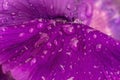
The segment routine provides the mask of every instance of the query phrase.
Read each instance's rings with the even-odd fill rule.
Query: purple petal
[[[120,49],[119,51],[120,46],[120,42],[116,41],[110,37],[109,37],[98,31],[87,26],[88,25],[77,24],[65,23],[61,22],[49,21],[44,20],[42,21],[34,20],[36,21],[29,22],[25,24],[23,28],[22,29],[19,25],[15,28],[11,27],[7,27],[3,34],[3,31],[1,31],[3,36],[0,39],[1,42],[0,45],[3,45],[0,48],[4,50],[0,52],[0,60],[3,66],[2,67],[4,73],[10,71],[13,78],[17,80],[70,80],[83,80],[81,79],[88,80],[102,80],[106,79],[108,80],[112,79],[115,80],[119,80],[120,78],[119,71],[120,73],[120,67],[119,69],[120,61],[120,53]],[[19,38],[16,34],[22,33],[18,31],[23,31],[25,34]],[[34,35],[29,32],[29,28],[32,28],[36,31],[33,31]],[[5,42],[8,38],[9,41],[8,41],[4,43],[5,38]],[[8,36],[9,34],[13,36],[12,37]],[[11,33],[17,33],[12,35]],[[17,38],[18,41],[16,41]],[[15,35],[15,39],[14,38]]]
[[[63,0],[65,1],[57,0],[28,0],[30,1],[26,0],[1,0],[0,7],[0,23],[1,21],[0,25],[5,26],[3,25],[8,25],[12,24],[13,25],[17,24],[21,24],[22,22],[27,21],[34,19],[44,18],[46,19],[61,18],[61,16],[64,20],[64,18],[68,20],[69,21],[73,21],[73,19],[77,19],[81,20],[86,23],[86,24],[90,22],[92,15],[92,1],[94,0],[83,0],[85,1],[77,0]]]

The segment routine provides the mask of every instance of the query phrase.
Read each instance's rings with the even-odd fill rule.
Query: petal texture
[[[65,1],[61,0],[48,0],[50,1],[46,0],[1,0],[0,3],[0,23],[1,21],[0,25],[4,26],[5,25],[12,24],[12,25],[16,24],[20,24],[25,21],[30,21],[28,20],[39,18],[52,19],[61,18],[69,21],[73,21],[77,19],[81,21],[82,21],[87,24],[88,23],[89,23],[92,16],[92,0],[63,0]]]
[[[120,49],[119,51],[120,46],[120,42],[116,41],[110,37],[94,29],[93,29],[86,25],[80,24],[67,23],[65,22],[50,20],[34,20],[34,21],[26,23],[22,29],[21,28],[22,25],[15,28],[13,28],[14,26],[9,27],[4,31],[1,30],[3,36],[0,38],[1,44],[0,42],[1,47],[0,47],[2,51],[0,53],[0,63],[2,64],[2,68],[4,73],[10,71],[13,78],[17,80],[84,80],[104,80],[104,79],[108,80],[112,79],[115,80],[119,80],[120,78],[119,71],[120,73],[120,57],[119,59],[120,53]],[[18,31],[20,31],[21,29],[24,33],[25,32],[23,36],[16,36],[16,34],[22,33]],[[29,32],[28,34],[29,29],[27,28],[31,28],[35,29],[35,31],[33,30],[34,35]],[[11,29],[13,33],[17,33],[12,35],[14,37],[6,38],[10,36],[7,35],[11,34]],[[10,41],[4,42],[7,38],[9,40]],[[15,42],[17,38],[18,42]],[[35,25],[33,26],[29,27],[31,26],[29,25]],[[28,36],[25,35],[30,35]]]

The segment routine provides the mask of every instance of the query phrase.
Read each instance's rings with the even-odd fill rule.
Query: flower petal
[[[10,25],[22,24],[22,22],[23,22],[35,19],[42,18],[48,19],[59,18],[67,19],[69,21],[75,21],[72,19],[82,20],[82,21],[87,23],[88,21],[89,23],[92,16],[92,1],[94,0],[83,0],[85,1],[77,0],[63,0],[65,1],[57,0],[28,0],[30,1],[22,0],[1,0],[0,7],[1,5],[0,10],[0,23],[1,21],[0,25],[3,26],[9,25],[12,24]],[[84,6],[81,5],[85,4],[84,5]]]
[[[2,66],[4,73],[8,71],[10,71],[12,76],[17,80],[55,80],[74,80],[72,79],[79,80],[83,79],[87,80],[91,79],[94,80],[101,79],[101,80],[105,79],[110,80],[108,79],[113,79],[118,80],[120,77],[119,73],[120,69],[119,67],[120,63],[120,57],[119,59],[120,53],[120,49],[119,51],[120,46],[120,42],[116,41],[110,37],[94,29],[93,29],[86,25],[80,24],[75,24],[59,22],[51,21],[44,21],[40,22],[36,20],[33,23],[34,24],[33,28],[37,27],[40,23],[44,23],[43,24],[41,29],[39,29],[39,34],[37,34],[28,39],[28,38],[23,37],[27,40],[21,40],[21,42],[17,42],[21,45],[16,44],[16,42],[13,44],[9,46],[5,47],[5,51],[1,52],[0,55],[0,60],[1,58],[4,60]],[[28,46],[28,49],[22,49],[25,44],[27,48]],[[7,57],[2,58],[5,54]],[[29,25],[24,26],[28,28]],[[11,29],[13,27],[7,27]],[[4,36],[8,36],[5,33]],[[14,46],[17,46],[13,48],[10,48]],[[15,51],[18,50],[17,54]],[[10,34],[9,33],[10,31],[6,33]],[[4,54],[4,55],[1,56],[1,54]],[[25,30],[29,29],[25,28]],[[13,30],[14,31],[16,32],[16,30]],[[67,26],[68,30],[66,28]]]

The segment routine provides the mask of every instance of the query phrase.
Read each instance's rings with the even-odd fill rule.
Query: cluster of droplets
[[[46,69],[48,69],[48,71],[47,72],[51,71],[50,72],[49,78],[55,80],[53,79],[58,79],[60,74],[63,76],[63,79],[70,80],[86,78],[83,76],[87,75],[87,79],[99,79],[97,80],[104,79],[105,79],[106,76],[109,80],[113,74],[116,80],[117,78],[118,80],[119,76],[119,68],[118,66],[115,70],[114,62],[118,63],[117,62],[117,58],[115,58],[111,56],[111,52],[109,52],[110,46],[119,47],[120,44],[109,37],[94,29],[93,29],[81,24],[77,24],[62,22],[61,21],[55,22],[54,20],[48,21],[40,19],[41,20],[34,20],[30,22],[27,22],[21,25],[12,27],[10,28],[0,28],[1,34],[0,43],[2,44],[6,42],[7,43],[1,46],[0,45],[0,49],[2,49],[1,56],[0,61],[5,60],[2,62],[8,62],[2,66],[5,72],[10,70],[13,77],[17,79],[21,79],[19,75],[15,76],[17,68],[19,71],[25,64],[29,66],[28,71],[26,71],[26,74],[29,75],[32,73],[28,72],[35,69],[31,69],[35,67],[43,70],[40,70],[41,73],[36,79],[38,78],[44,80],[48,79],[48,73],[46,73]],[[108,63],[106,63],[106,57],[112,61],[112,63],[113,69],[112,70]],[[18,66],[13,71],[9,66],[13,66],[13,64],[17,64]],[[7,59],[3,59],[7,56],[3,55],[7,53],[9,53],[9,60]],[[18,40],[20,43],[18,47],[14,48],[15,44],[13,43],[17,43]],[[11,35],[16,32],[16,35],[13,35],[14,37],[9,37],[6,35]],[[8,50],[7,48],[10,46],[14,46],[13,47]],[[114,48],[110,51],[114,52]],[[115,49],[118,53],[119,51],[120,50]],[[110,70],[106,69],[106,67],[111,69]],[[83,69],[83,71],[79,70],[77,69]],[[11,41],[10,43],[8,39],[12,40]],[[42,66],[46,67],[44,68],[40,67]],[[69,72],[73,70],[73,73]],[[105,77],[101,77],[104,75],[105,73]],[[51,66],[49,69],[48,65]],[[17,41],[14,39],[16,37]],[[85,64],[88,62],[90,64]],[[11,54],[10,50],[11,51],[13,52]],[[19,58],[24,58],[25,59],[21,59]],[[31,76],[33,77],[31,80],[35,77]],[[118,54],[117,53],[113,53],[116,54]],[[5,65],[10,65],[8,66],[7,66]],[[14,55],[17,54],[16,56]],[[10,56],[13,55],[12,57]],[[100,56],[102,55],[103,57]],[[104,65],[101,64],[103,63]],[[36,68],[35,71],[37,70]],[[95,74],[100,74],[98,75]]]
[[[0,25],[2,26],[7,25],[11,25],[9,24],[13,25],[20,24],[25,21],[28,21],[41,18],[48,19],[61,20],[65,20],[65,21],[81,23],[81,22],[85,24],[91,23],[90,22],[92,15],[92,10],[93,8],[91,3],[92,1],[93,0],[87,1],[87,4],[85,1],[75,0],[67,0],[63,1],[59,0],[48,0],[50,1],[44,0],[31,0],[27,1],[23,0],[25,1],[15,0],[2,0],[0,5],[2,8],[0,10],[0,20],[1,24]]]

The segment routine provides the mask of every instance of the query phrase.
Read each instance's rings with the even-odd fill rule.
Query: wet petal
[[[10,26],[10,28],[6,27],[0,27],[0,32],[2,37],[0,39],[0,48],[1,52],[0,50],[1,54],[0,55],[2,55],[2,59],[1,57],[0,61],[1,59],[0,63],[2,63],[3,58],[4,58],[8,55],[13,56],[11,55],[15,55],[11,53],[13,52],[17,54],[19,51],[19,53],[25,51],[23,50],[27,50],[29,48],[25,46],[29,45],[27,44],[24,45],[25,42],[26,44],[27,40],[27,39],[31,39],[32,40],[34,41],[35,40],[37,39],[34,39],[34,40],[32,38],[32,36],[36,35],[39,31],[38,31],[37,27],[31,26],[34,24],[31,24],[26,27],[24,23],[24,25],[16,26]],[[11,50],[14,49],[14,48],[19,49],[15,51]],[[34,29],[33,33],[32,31],[31,33],[31,29]],[[19,45],[19,46],[23,46],[19,48],[17,46]],[[6,53],[7,53],[7,55],[3,54]],[[27,42],[30,43],[31,41]],[[9,50],[9,52],[6,51]],[[22,42],[25,41],[24,43]],[[4,32],[3,30],[4,28]],[[18,45],[15,45],[16,44]],[[8,47],[10,48],[7,48]],[[20,49],[22,50],[19,50]],[[10,53],[12,54],[9,54]]]
[[[9,46],[7,45],[4,46],[4,52],[3,50],[0,54],[0,60],[3,66],[2,67],[4,73],[10,71],[12,76],[17,80],[46,80],[52,79],[55,80],[71,80],[84,79],[88,80],[90,79],[94,80],[101,79],[101,80],[105,79],[110,80],[108,79],[113,79],[117,80],[120,78],[119,74],[120,68],[119,69],[120,62],[119,64],[120,59],[119,57],[120,49],[119,51],[120,46],[120,42],[116,41],[110,37],[100,32],[85,25],[79,24],[75,24],[59,22],[51,21],[45,21],[39,22],[37,19],[36,21],[27,23],[25,26],[24,31],[28,30],[29,23],[30,24],[34,24],[34,26],[30,26],[34,29],[38,30],[39,32],[34,35],[30,35],[31,38],[25,37],[19,41],[19,38],[15,38],[18,39],[18,43],[14,42],[15,43],[8,42]],[[12,29],[13,33],[18,31],[22,29],[18,28],[14,29],[12,27],[8,27],[8,29]],[[10,31],[4,31],[6,32],[2,34],[5,36],[1,39],[4,40],[4,37],[7,37]],[[39,30],[37,26],[42,23],[43,25],[42,24]],[[66,31],[66,25],[70,30]],[[0,44],[4,45],[4,41]],[[15,35],[17,34],[13,34],[13,36]],[[35,33],[34,30],[33,33]]]
[[[77,19],[81,20],[87,24],[88,23],[89,23],[92,16],[92,1],[94,0],[83,0],[85,1],[77,0],[63,0],[65,1],[57,0],[28,0],[30,1],[22,0],[23,1],[19,0],[1,0],[0,7],[0,23],[1,21],[0,25],[8,25],[12,24],[12,25],[16,24],[20,24],[25,21],[28,21],[34,19],[38,18],[36,19],[42,18],[49,19],[53,18],[52,19],[60,18],[70,21],[75,21],[72,19]],[[85,4],[84,5],[84,6],[81,5]]]

